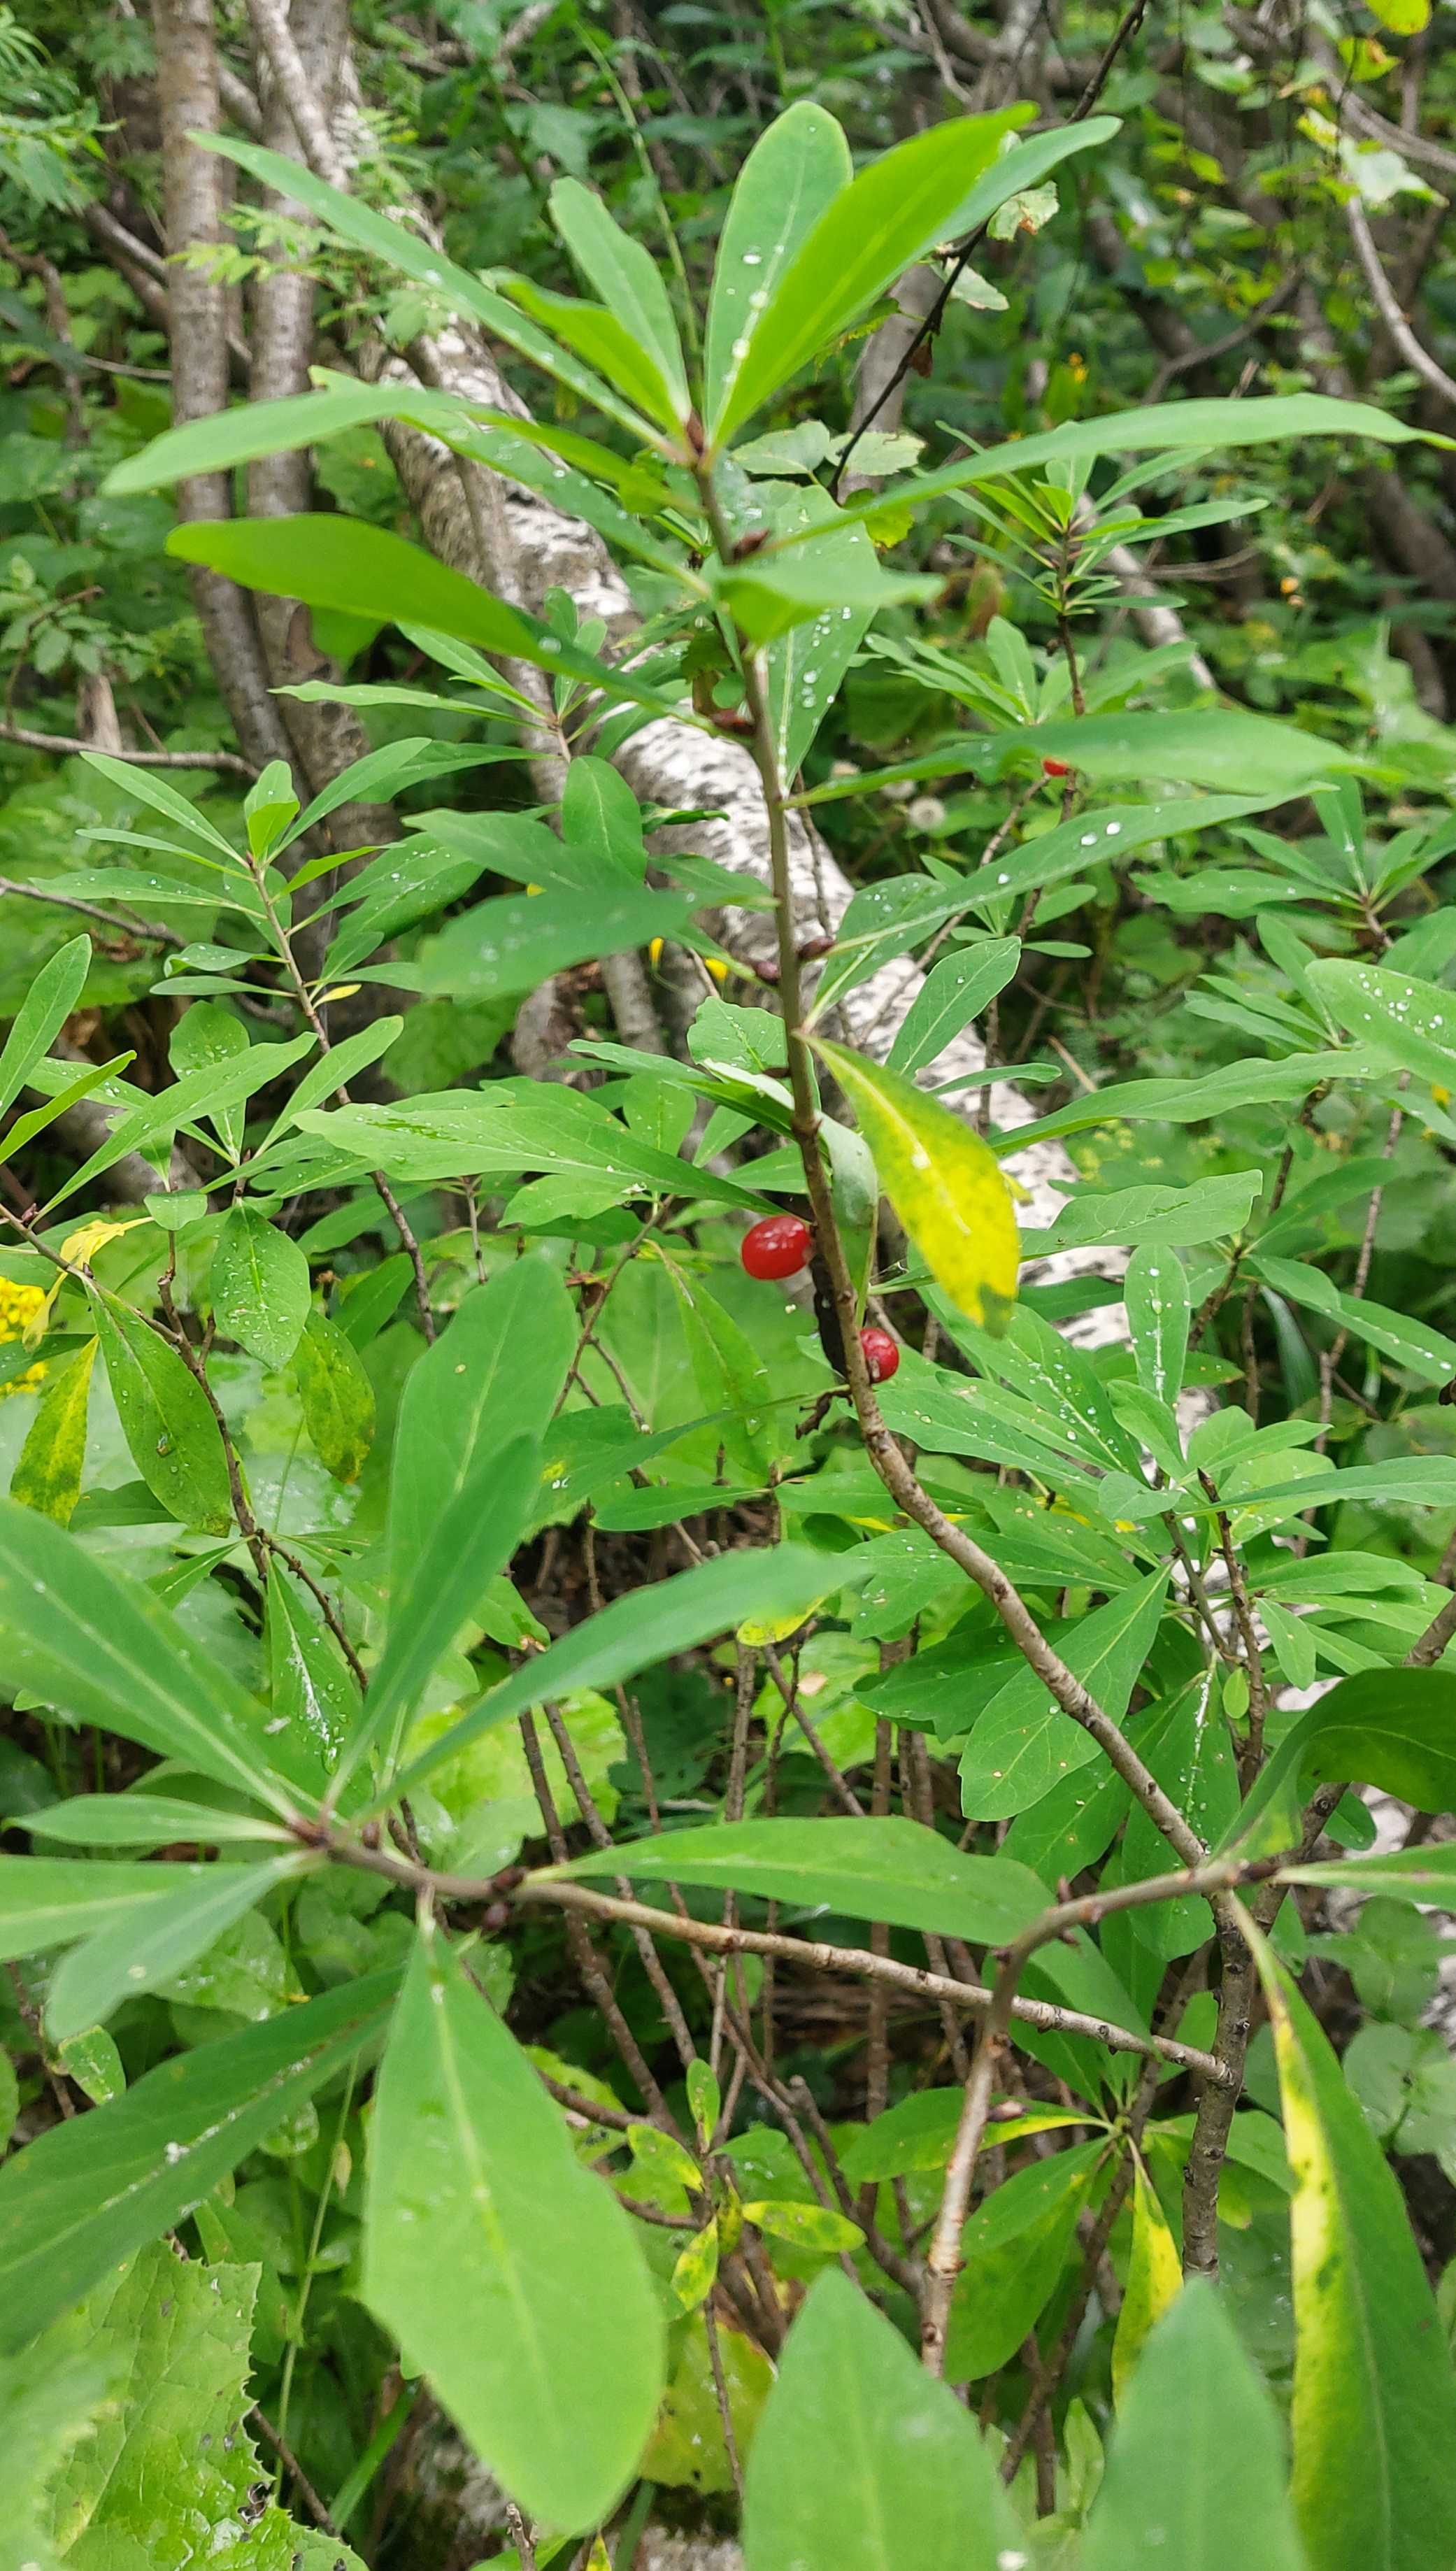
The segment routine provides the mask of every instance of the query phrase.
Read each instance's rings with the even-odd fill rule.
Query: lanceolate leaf
[[[1448,2463],[1456,2444],[1456,2385],[1449,2350],[1397,2184],[1319,2024],[1261,1940],[1255,1950],[1274,2036],[1286,2143],[1295,2180],[1291,2225],[1295,2335],[1292,2498],[1312,2571],[1445,2571],[1456,2554],[1456,2487]]]
[[[1456,1807],[1456,1669],[1376,1669],[1341,1680],[1302,1715],[1282,1739],[1244,1802],[1226,1842],[1251,1855],[1288,1847],[1299,1838],[1299,1813],[1305,1790],[1320,1780],[1346,1779],[1378,1787],[1428,1811]]]
[[[93,1338],[53,1373],[44,1390],[10,1482],[11,1498],[52,1518],[60,1525],[68,1524],[80,1495],[86,1448],[90,1382],[98,1342]]]
[[[214,1256],[210,1283],[218,1328],[273,1369],[285,1364],[297,1345],[308,1316],[310,1288],[307,1261],[295,1243],[246,1202],[232,1207],[225,1219]]]
[[[657,2303],[628,2218],[604,2181],[577,2160],[564,2120],[514,2040],[440,1935],[426,1931],[416,1946],[378,2083],[372,2138],[364,2272],[365,2297],[432,2384],[478,2454],[525,2510],[573,2531],[596,2524],[622,2493],[652,2425],[664,2380],[664,2343]]]
[[[320,1862],[302,1851],[259,1864],[213,1865],[192,1870],[196,1879],[173,1888],[166,1884],[172,1867],[141,1868],[162,1877],[164,1896],[134,1922],[95,1931],[65,1957],[53,1975],[46,2006],[46,2027],[58,2044],[105,2021],[122,2002],[174,1977],[207,1951],[237,1919],[274,1889]]]
[[[298,517],[198,523],[177,527],[168,539],[168,550],[187,561],[204,564],[248,588],[301,599],[306,605],[376,621],[384,608],[394,621],[418,625],[581,682],[622,702],[646,706],[660,714],[677,712],[673,701],[624,670],[619,673],[553,633],[550,628],[386,530],[341,516],[302,515]]]
[[[218,1425],[204,1390],[181,1356],[140,1316],[115,1299],[93,1289],[91,1306],[122,1431],[139,1475],[180,1524],[220,1535],[234,1524],[227,1460]]]
[[[728,1889],[999,1946],[1026,1929],[1049,1904],[1050,1896],[1030,1870],[999,1857],[962,1855],[945,1839],[907,1819],[830,1816],[814,1819],[770,1818],[675,1831],[660,1839],[646,1839],[576,1859],[565,1871],[574,1876],[623,1873],[642,1880],[681,1881]]]
[[[1010,1195],[993,1154],[965,1123],[898,1075],[839,1045],[818,1038],[816,1046],[851,1103],[875,1161],[881,1185],[935,1279],[963,1313],[992,1329],[1001,1324],[1016,1290],[1019,1245]]]
[[[1238,2571],[1309,2571],[1287,2504],[1280,2422],[1262,2378],[1242,2348],[1215,2289],[1199,2280],[1187,2286],[1151,2333],[1122,2397],[1103,2484],[1092,2508],[1084,2545],[1084,2571],[1221,2571],[1236,2557]]]
[[[272,1764],[272,1755],[287,1761],[284,1741],[262,1746],[256,1710],[207,1647],[189,1634],[145,1586],[112,1568],[46,1518],[9,1500],[0,1502],[0,1665],[6,1677],[74,1718],[119,1734],[287,1814],[297,1796]]]
[[[765,308],[805,237],[853,175],[848,146],[834,117],[806,98],[789,108],[762,133],[739,173],[721,236],[708,318],[705,349],[705,411],[713,427],[733,390],[757,315]]]
[[[86,1937],[99,1929],[125,1931],[125,1925],[183,1891],[194,1891],[215,1869],[198,1864],[174,1868],[122,1861],[79,1864],[67,1858],[0,1855],[0,1950],[7,1958],[36,1953]]]
[[[48,1053],[51,1043],[76,1006],[91,965],[91,941],[83,934],[59,949],[36,977],[16,1015],[0,1058],[0,1114],[13,1104],[35,1064]]]
[[[371,1445],[375,1417],[372,1385],[357,1352],[338,1325],[316,1310],[310,1313],[297,1341],[294,1360],[304,1424],[321,1460],[338,1480],[347,1484],[358,1478]]]
[[[167,2061],[143,2077],[116,2102],[50,2128],[0,2168],[0,2350],[17,2349],[122,2260],[185,2218],[279,2123],[352,2059],[379,2042],[398,1986],[397,1974],[381,1972],[282,2012],[279,2016]]]
[[[1440,987],[1376,965],[1342,959],[1324,959],[1308,967],[1308,980],[1322,1002],[1360,1044],[1397,1069],[1408,1071],[1425,1084],[1449,1089],[1456,1085],[1456,995]]]
[[[622,1596],[525,1664],[433,1743],[396,1782],[391,1797],[408,1796],[415,1783],[442,1760],[452,1758],[481,1732],[547,1701],[584,1688],[610,1688],[654,1663],[690,1649],[752,1616],[765,1621],[808,1612],[825,1594],[826,1559],[803,1545],[781,1545],[770,1549],[733,1551],[661,1583]]]
[[[790,2333],[747,2465],[743,2547],[747,2571],[994,2571],[1023,2548],[989,2448],[951,2390],[922,2371],[900,2332],[840,2275],[830,2271],[817,2280]]]

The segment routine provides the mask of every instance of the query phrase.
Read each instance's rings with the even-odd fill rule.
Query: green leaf
[[[24,1816],[24,1825],[31,1835],[87,1847],[118,1846],[166,1847],[175,1843],[199,1842],[203,1845],[286,1839],[287,1833],[260,1817],[175,1797],[129,1792],[122,1794],[77,1797]],[[157,1888],[164,1892],[171,1888],[164,1877]]]
[[[1139,1755],[1205,1843],[1216,1846],[1239,1812],[1239,1788],[1227,1725],[1220,1710],[1211,1673],[1202,1674],[1165,1705],[1153,1709],[1139,1722]],[[1211,1922],[1208,1904],[1194,1895],[1133,1910],[1128,1923],[1133,1935],[1166,1961],[1194,1951],[1210,1936]],[[1127,1826],[1122,1855],[1123,1880],[1153,1877],[1169,1870],[1169,1845],[1141,1805],[1135,1805]]]
[[[822,542],[780,554],[766,550],[719,573],[714,593],[751,642],[761,645],[812,621],[821,629],[832,616],[868,619],[883,609],[899,604],[924,603],[937,595],[944,584],[938,576],[887,572],[857,527],[843,530],[844,543]]]
[[[1107,2147],[1102,2139],[1058,2152],[1017,2172],[986,2196],[963,2230],[963,2265],[952,2300],[945,2362],[951,2380],[978,2380],[998,2370],[1016,2353],[1051,2298],[1075,2245],[1077,2221],[1085,2209]]]
[[[963,1809],[985,1820],[1022,1811],[1046,1796],[1063,1776],[1099,1758],[1096,1741],[1059,1708],[1034,1670],[1018,1670],[993,1699],[977,1723],[960,1764]],[[1114,1721],[1122,1720],[1157,1633],[1167,1593],[1168,1573],[1159,1568],[1080,1621],[1076,1629],[1058,1638],[1062,1658]]]
[[[1456,1842],[1443,1842],[1359,1858],[1319,1860],[1307,1865],[1293,1864],[1280,1870],[1279,1881],[1341,1885],[1374,1895],[1387,1895],[1445,1909],[1456,1909]]]
[[[1456,1807],[1456,1669],[1371,1669],[1341,1680],[1295,1721],[1267,1762],[1223,1843],[1251,1856],[1288,1847],[1299,1838],[1299,1815],[1307,1789],[1321,1780],[1345,1779],[1372,1786],[1430,1811]]]
[[[1049,1906],[1050,1895],[1030,1870],[1002,1858],[961,1854],[950,1841],[903,1817],[857,1818],[836,1815],[808,1820],[776,1817],[680,1829],[655,1837],[594,1851],[555,1871],[574,1878],[616,1873],[647,1881],[679,1881],[728,1889],[959,1938],[971,1943],[999,1945],[1020,1934]]]
[[[225,1108],[241,1102],[281,1076],[315,1044],[311,1034],[306,1033],[288,1043],[251,1045],[227,1064],[208,1063],[121,1115],[111,1129],[108,1139],[49,1199],[49,1208],[55,1209],[133,1151],[149,1152],[163,1139],[200,1116],[216,1116]]]
[[[896,2328],[841,2275],[830,2271],[816,2280],[788,2337],[746,2465],[743,2530],[745,2571],[803,2571],[808,2564],[838,2571],[989,2571],[1023,2547],[992,2458],[971,2418],[946,2385],[925,2374]]]
[[[250,2571],[303,2571],[305,2537],[274,2503],[258,2509],[258,2485],[268,2480],[246,2431],[256,2268],[180,2261],[170,2245],[158,2243],[100,2286],[42,2343],[32,2362],[64,2356],[94,2367],[110,2393],[90,2435],[73,2439],[48,2493],[47,2523],[69,2571],[154,2571],[199,2560],[247,2560]],[[307,2571],[362,2571],[356,2557],[335,2538]]]
[[[527,1254],[465,1296],[452,1320],[410,1371],[401,1398],[389,1494],[390,1592],[397,1603],[407,1599],[440,1528],[445,1510],[487,1448],[502,1449],[518,1436],[540,1440],[555,1414],[579,1333],[575,1312],[558,1271],[544,1256]]]
[[[1456,2491],[1448,2461],[1456,2442],[1456,2384],[1445,2339],[1399,2188],[1314,2016],[1260,1939],[1255,1951],[1273,2032],[1286,2143],[1296,2185],[1290,2209],[1295,2333],[1291,2497],[1313,2571],[1445,2571],[1456,2553]]]
[[[540,1483],[540,1449],[534,1437],[518,1436],[503,1448],[480,1452],[433,1526],[410,1586],[393,1596],[387,1643],[372,1679],[363,1718],[340,1762],[332,1794],[374,1746],[388,1739],[420,1701],[432,1673],[480,1604],[491,1580],[506,1567],[531,1518]]]
[[[91,939],[82,934],[59,949],[35,977],[15,1017],[0,1057],[0,1115],[8,1109],[76,1006],[91,966]]]
[[[179,2223],[281,2122],[381,2035],[397,1989],[397,1974],[379,1973],[280,2012],[272,2019],[209,2042],[156,2067],[113,2103],[49,2129],[0,2167],[0,2349],[13,2351],[144,2244]]]
[[[1223,1172],[1186,1188],[1149,1186],[1111,1188],[1082,1187],[1070,1192],[1051,1228],[1026,1235],[1026,1255],[1041,1257],[1075,1247],[1134,1244],[1172,1250],[1226,1238],[1242,1229],[1264,1182],[1262,1170]]]
[[[1387,1355],[1394,1363],[1425,1381],[1444,1384],[1456,1373],[1456,1342],[1441,1332],[1382,1305],[1341,1290],[1323,1272],[1304,1263],[1256,1253],[1248,1262],[1249,1270],[1289,1301],[1328,1315],[1340,1328]],[[1456,1076],[1456,1060],[1453,1056],[1453,1080]]]
[[[1130,713],[1056,721],[993,737],[986,774],[1004,773],[1011,764],[1034,768],[1047,758],[1067,763],[1083,775],[1101,784],[1156,778],[1216,788],[1236,776],[1247,793],[1292,797],[1341,772],[1358,771],[1368,765],[1361,757],[1294,728],[1237,709],[1217,708],[1191,714]]]
[[[308,1263],[301,1250],[255,1208],[243,1202],[228,1211],[215,1250],[210,1281],[215,1316],[220,1329],[270,1368],[282,1367],[293,1354],[309,1314],[310,1292]]]
[[[1145,1391],[1164,1404],[1174,1406],[1182,1390],[1190,1330],[1191,1304],[1187,1275],[1180,1261],[1169,1251],[1142,1247],[1135,1253],[1126,1270],[1124,1292],[1139,1382]]]
[[[839,1045],[816,1038],[816,1046],[850,1101],[875,1161],[881,1185],[934,1278],[963,1313],[995,1329],[1016,1293],[1019,1248],[1011,1198],[993,1154],[965,1123],[897,1074]]]
[[[356,1479],[367,1457],[374,1431],[375,1413],[373,1389],[360,1358],[343,1331],[320,1312],[311,1311],[297,1343],[294,1360],[304,1425],[322,1462],[335,1478],[347,1484]]]
[[[605,2182],[579,2162],[561,2116],[519,2047],[442,1938],[427,1928],[417,1943],[375,2092],[364,2253],[364,2294],[485,2462],[523,2509],[573,2531],[602,2520],[627,2483],[655,2418],[664,2378],[664,2337],[655,2297],[629,2220]]]
[[[756,315],[765,309],[805,238],[853,176],[849,149],[837,120],[816,104],[804,98],[776,118],[759,137],[738,174],[721,234],[708,315],[704,363],[706,416],[714,430],[733,391]]]
[[[729,1413],[722,1433],[724,1454],[732,1474],[750,1486],[766,1481],[772,1460],[783,1456],[788,1428],[783,1413],[773,1407],[773,1392],[767,1369],[748,1335],[702,1283],[668,1261],[668,1272],[677,1297],[699,1396],[706,1409]]]
[[[976,225],[1021,184],[1013,169],[1020,156],[997,157],[1002,138],[1027,121],[1030,111],[1023,103],[994,115],[961,119],[929,129],[884,154],[834,196],[805,237],[746,333],[748,345],[709,427],[717,444],[849,326],[926,251]],[[1105,140],[1116,126],[1104,118],[1063,130],[1054,159]]]
[[[1114,1121],[1192,1123],[1218,1119],[1251,1104],[1274,1104],[1301,1097],[1330,1079],[1374,1077],[1373,1068],[1360,1054],[1330,1051],[1290,1056],[1279,1062],[1258,1058],[1193,1077],[1116,1083],[1070,1102],[1068,1106],[1005,1137],[1000,1148],[1021,1151],[1030,1142],[1081,1131]]]
[[[805,1613],[825,1595],[825,1558],[805,1545],[780,1545],[771,1549],[733,1550],[666,1581],[623,1595],[524,1664],[433,1743],[391,1788],[391,1801],[411,1793],[416,1782],[442,1761],[453,1758],[482,1732],[544,1702],[586,1689],[610,1689],[652,1664],[693,1649],[753,1615],[767,1620]]]
[[[1224,2571],[1234,2543],[1239,2571],[1307,2571],[1286,2498],[1280,2421],[1262,2378],[1242,2348],[1216,2290],[1198,2279],[1187,2286],[1150,2335],[1120,2405],[1102,2487],[1094,2501],[1084,2541],[1084,2571]]]
[[[1014,977],[1021,958],[1021,940],[1010,936],[956,951],[934,964],[900,1025],[888,1057],[888,1067],[908,1080],[936,1058]]]
[[[1140,2160],[1135,2162],[1133,2236],[1128,2276],[1114,2338],[1112,2365],[1115,2400],[1121,2408],[1139,2356],[1153,2328],[1178,2298],[1182,2284],[1182,2257],[1155,2191]]]
[[[549,197],[551,218],[574,262],[607,307],[648,356],[668,395],[656,414],[670,426],[685,419],[691,406],[680,337],[666,286],[651,254],[616,223],[599,197],[573,177],[558,179]]]
[[[196,523],[178,526],[167,539],[169,553],[222,573],[246,588],[299,599],[306,605],[377,622],[383,605],[392,621],[420,626],[581,682],[620,702],[645,706],[660,714],[679,713],[673,701],[624,670],[619,672],[553,633],[551,628],[386,530],[346,517],[304,514],[285,518]]]
[[[86,1449],[90,1380],[98,1342],[93,1338],[50,1376],[11,1477],[10,1494],[13,1500],[67,1526],[79,1499]]]
[[[271,1723],[284,1728],[301,1770],[306,1761],[310,1782],[319,1792],[343,1742],[358,1718],[360,1690],[335,1640],[323,1624],[315,1604],[274,1561],[268,1569],[266,1625]]]
[[[380,975],[392,984],[469,1003],[520,997],[557,972],[584,962],[649,944],[654,938],[680,938],[694,907],[685,896],[644,885],[608,882],[598,890],[496,896],[452,918],[409,962],[379,967]]]
[[[835,2256],[862,2248],[864,2235],[859,2225],[825,2207],[798,2201],[755,2200],[741,2205],[741,2216],[769,2238],[779,2239],[798,2249]]]
[[[88,1286],[88,1295],[123,1436],[141,1478],[181,1525],[220,1535],[233,1530],[234,1522],[228,1467],[219,1427],[204,1391],[181,1356],[146,1321],[121,1302]]]
[[[1435,984],[1416,980],[1385,967],[1342,959],[1322,959],[1308,967],[1308,982],[1329,1013],[1381,1061],[1411,1073],[1423,1083],[1456,1090],[1456,996]]]
[[[125,1577],[45,1517],[7,1500],[0,1503],[0,1665],[9,1684],[24,1686],[80,1722],[90,1722],[183,1764],[287,1815],[296,1807],[297,1794],[272,1763],[286,1745],[261,1746],[256,1708],[220,1662],[212,1646],[191,1636],[147,1587]]]
[[[98,1929],[110,1931],[164,1902],[185,1887],[195,1886],[215,1869],[200,1864],[167,1869],[126,1862],[81,1863],[68,1858],[7,1855],[0,1856],[0,1947],[8,1958],[21,1956],[86,1937]]]
[[[58,2044],[104,2022],[121,2003],[175,1977],[208,1951],[234,1922],[276,1887],[317,1866],[319,1860],[297,1851],[261,1864],[216,1864],[194,1869],[195,1880],[173,1888],[165,1882],[173,1867],[154,1869],[164,1877],[164,1898],[149,1906],[133,1927],[110,1926],[94,1931],[64,1958],[52,1977],[44,2015],[48,2033]]]

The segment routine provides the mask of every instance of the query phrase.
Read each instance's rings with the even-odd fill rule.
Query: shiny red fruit
[[[1067,763],[1045,757],[1042,763],[1044,774],[1050,777],[1065,777],[1072,773],[1071,766]]]
[[[872,1383],[887,1381],[896,1373],[900,1362],[900,1351],[896,1342],[888,1332],[876,1327],[867,1327],[861,1333],[861,1347],[868,1375]]]
[[[811,1249],[812,1237],[808,1225],[797,1216],[783,1215],[764,1219],[751,1227],[743,1237],[740,1247],[741,1264],[748,1276],[761,1281],[781,1280],[796,1274],[805,1266]]]

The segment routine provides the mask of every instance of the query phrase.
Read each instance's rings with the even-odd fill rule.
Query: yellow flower
[[[34,1322],[46,1309],[49,1299],[44,1289],[37,1286],[17,1284],[0,1278],[0,1343],[25,1340]],[[44,1363],[37,1363],[0,1386],[0,1398],[25,1390],[35,1390],[48,1372]]]

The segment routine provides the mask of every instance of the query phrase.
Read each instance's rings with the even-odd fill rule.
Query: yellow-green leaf
[[[10,1493],[16,1501],[67,1525],[79,1499],[86,1446],[90,1378],[98,1342],[94,1337],[56,1372],[44,1391],[11,1478]]]
[[[719,2227],[716,2217],[693,2237],[676,2262],[672,2277],[672,2290],[683,2311],[692,2312],[704,2303],[716,2283],[719,2263]]]
[[[994,1332],[1000,1328],[1016,1292],[1019,1249],[1011,1195],[993,1153],[965,1123],[898,1074],[836,1044],[818,1038],[815,1045],[851,1103],[875,1160],[882,1188],[938,1284],[967,1316]]]
[[[1118,2320],[1112,2355],[1114,2395],[1120,2406],[1145,2340],[1181,2291],[1183,2281],[1180,2251],[1153,2188],[1141,2163],[1136,2166],[1132,2253],[1126,2290]]]
[[[1456,2554],[1456,2485],[1448,2461],[1456,2445],[1456,2386],[1445,2336],[1398,2186],[1325,2034],[1295,1987],[1259,1939],[1255,1951],[1274,2039],[1286,2141],[1295,2187],[1290,2209],[1295,2350],[1291,2420],[1293,2452],[1291,2498],[1310,2563],[1318,2571],[1447,2571]]]

